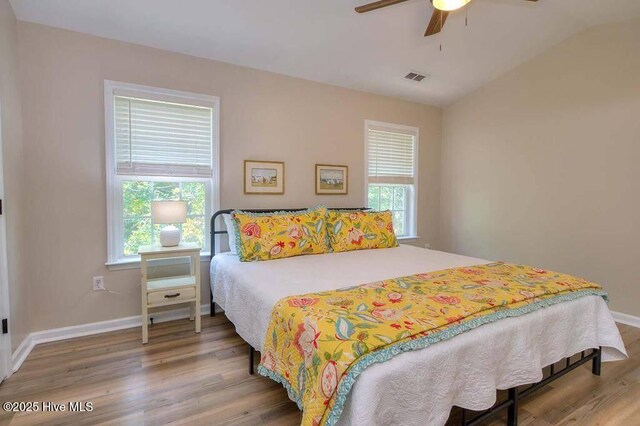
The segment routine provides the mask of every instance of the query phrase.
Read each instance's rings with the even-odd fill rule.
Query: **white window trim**
[[[114,93],[122,94],[128,92],[132,95],[143,96],[148,99],[171,102],[180,102],[213,108],[212,121],[212,141],[213,173],[210,181],[209,190],[210,205],[208,213],[213,213],[219,209],[220,201],[220,145],[219,141],[220,105],[220,97],[214,96],[120,82],[105,80],[104,85],[105,125],[105,142],[107,205],[107,234],[108,256],[106,264],[112,270],[140,268],[140,256],[119,257],[119,247],[123,245],[121,232],[123,228],[122,219],[122,196],[119,183],[120,177],[116,175],[115,147],[114,134]],[[205,240],[208,245],[210,229],[210,221],[205,212]],[[204,260],[208,260],[210,254],[204,247],[200,257]],[[155,177],[151,180],[171,180],[171,177]],[[139,178],[137,175],[129,178]],[[189,178],[181,178],[182,181]]]
[[[419,154],[419,128],[417,127],[384,122],[371,120],[365,120],[364,125],[364,155],[365,159],[364,168],[364,205],[368,207],[368,191],[369,183],[368,168],[369,160],[368,151],[369,127],[384,127],[402,132],[412,133],[415,137],[414,156],[414,166],[413,164],[414,180],[413,189],[414,193],[411,201],[411,205],[408,210],[411,216],[407,222],[410,224],[407,234],[397,239],[405,242],[414,241],[420,238],[417,234],[418,212],[419,176],[418,172]]]
[[[140,260],[139,255],[135,257],[130,257],[124,258],[116,262],[112,263],[107,262],[105,264],[110,271],[114,271],[134,269],[140,269]],[[157,259],[154,264],[155,266],[164,265],[174,265],[183,263],[179,260],[173,259]],[[200,258],[201,262],[209,262],[211,257],[209,252],[201,251]]]

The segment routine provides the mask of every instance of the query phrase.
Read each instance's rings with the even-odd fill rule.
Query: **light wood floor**
[[[87,413],[53,413],[11,414],[0,411],[0,424],[23,425],[41,424],[54,425],[108,424],[119,425],[157,424],[250,425],[298,425],[301,415],[280,385],[258,375],[248,376],[247,346],[224,316],[220,314],[214,318],[203,317],[202,334],[194,335],[191,321],[179,320],[150,326],[150,343],[142,347],[138,328],[40,345],[35,348],[19,371],[0,385],[0,401],[51,401],[59,403],[73,401],[93,401],[94,411]],[[621,362],[603,364],[601,377],[592,376],[589,364],[581,367],[553,383],[524,401],[520,411],[520,425],[640,425],[640,329],[620,326],[631,359]],[[495,419],[489,425],[505,424],[503,419]],[[451,420],[459,414],[455,408]]]

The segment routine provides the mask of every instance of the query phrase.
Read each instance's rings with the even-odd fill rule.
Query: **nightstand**
[[[186,303],[190,303],[190,319],[195,321],[195,332],[199,333],[201,329],[200,304],[200,247],[194,243],[183,243],[174,247],[163,247],[159,245],[152,245],[140,246],[138,252],[141,257],[141,272],[142,276],[141,283],[142,309],[142,344],[148,343],[148,318],[149,309],[164,306]],[[189,258],[189,271],[188,275],[149,278],[149,261],[168,258]]]

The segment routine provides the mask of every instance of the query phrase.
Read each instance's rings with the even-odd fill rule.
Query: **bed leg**
[[[210,316],[213,317],[215,316],[215,304],[213,300],[213,297],[211,289],[210,291]]]
[[[249,346],[249,374],[252,375],[254,374],[254,355],[255,351],[253,347],[250,344]]]
[[[518,420],[518,395],[517,388],[516,387],[508,389],[508,398],[514,402],[508,407],[508,411],[507,422],[508,426],[517,426]]]
[[[601,372],[601,365],[602,359],[601,354],[602,350],[600,346],[599,348],[595,350],[597,354],[596,357],[593,358],[592,363],[592,374],[597,375],[595,376],[600,376]]]

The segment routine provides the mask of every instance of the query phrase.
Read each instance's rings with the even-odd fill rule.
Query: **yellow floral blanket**
[[[476,327],[502,318],[522,315],[546,306],[588,295],[607,297],[599,285],[568,275],[521,265],[492,263],[471,267],[455,268],[375,282],[348,288],[285,298],[279,301],[273,309],[258,372],[283,384],[289,395],[303,411],[302,425],[333,425],[338,420],[347,396],[357,376],[369,365],[385,361],[402,352],[423,348]]]

